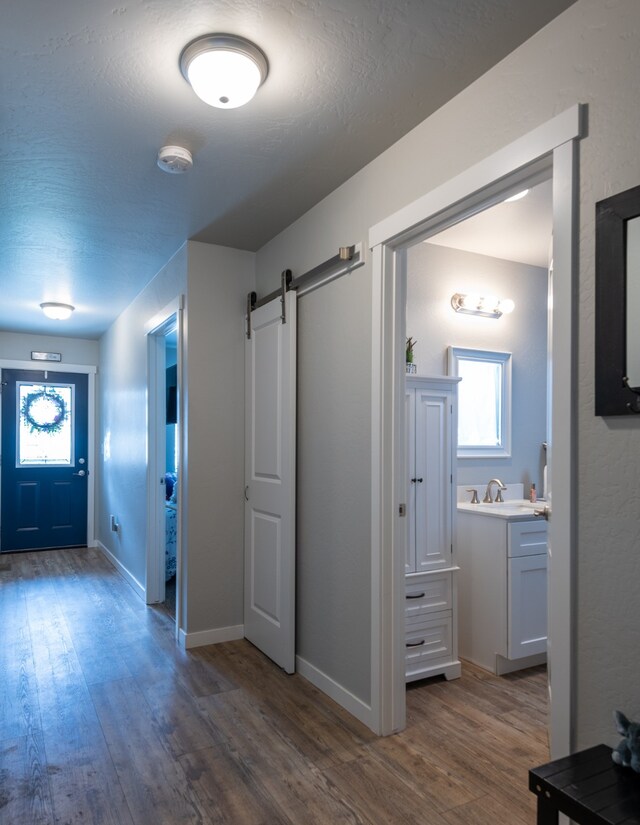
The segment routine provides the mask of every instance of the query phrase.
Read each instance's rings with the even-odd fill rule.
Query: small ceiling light
[[[514,202],[523,198],[528,195],[529,189],[527,188],[505,199],[504,202]]]
[[[264,54],[256,45],[242,38],[224,34],[215,34],[199,38],[189,43],[184,49],[180,57],[180,67],[183,75],[191,85],[198,96],[208,105],[227,109],[242,106],[251,100],[259,87],[267,77],[268,63]]]
[[[65,320],[70,317],[75,308],[74,306],[62,303],[50,302],[45,302],[40,304],[40,306],[44,314],[49,318],[57,320]]]
[[[512,299],[502,299],[492,296],[484,296],[455,293],[451,299],[451,305],[456,312],[494,318],[499,318],[504,314],[509,314],[514,310],[515,305]]]

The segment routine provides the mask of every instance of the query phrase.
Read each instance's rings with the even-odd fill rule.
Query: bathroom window
[[[448,347],[448,369],[450,375],[460,377],[458,412],[458,437],[457,454],[459,458],[488,458],[509,457],[511,453],[511,353]]]

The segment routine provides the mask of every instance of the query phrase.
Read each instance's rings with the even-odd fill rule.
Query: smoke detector
[[[193,159],[191,153],[185,148],[173,145],[161,147],[158,153],[157,162],[158,167],[164,171],[171,174],[180,174],[190,170],[193,165]]]

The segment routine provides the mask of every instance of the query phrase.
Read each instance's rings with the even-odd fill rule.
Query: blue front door
[[[4,552],[77,546],[85,546],[87,542],[88,448],[88,409],[87,374],[2,369],[1,431],[2,459],[0,497],[0,550]]]

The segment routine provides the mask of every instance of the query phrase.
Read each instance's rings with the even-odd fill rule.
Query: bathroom
[[[552,225],[550,181],[543,181],[518,200],[501,203],[411,247],[407,253],[407,283],[406,332],[414,343],[412,371],[419,376],[454,375],[449,348],[510,354],[510,434],[501,455],[456,454],[453,465],[457,475],[454,502],[469,502],[476,488],[481,506],[489,480],[498,478],[507,488],[502,494],[505,499],[529,499],[532,484],[537,498],[544,499],[546,476],[548,350],[547,329],[547,301]],[[468,513],[453,507],[454,538],[458,532],[454,561],[461,568],[457,575],[459,625],[453,629],[458,635],[460,659],[467,658],[494,672],[502,673],[542,661],[544,656],[523,657],[511,667],[469,653],[467,603],[479,601],[477,597],[470,598],[470,588],[478,588],[478,576],[465,569],[462,559],[466,557],[459,543],[478,531],[464,531]],[[496,297],[513,301],[513,310],[498,317],[455,311],[451,299],[456,294]],[[469,412],[470,400],[459,390],[461,419]],[[540,601],[540,587],[546,587],[546,566],[543,574],[537,573],[536,600]],[[533,521],[533,508],[515,521]],[[494,500],[498,491],[495,483],[490,493]],[[486,526],[498,519],[479,519]],[[472,522],[475,529],[479,522],[475,513]],[[478,615],[473,616],[474,627],[478,628]],[[474,404],[471,419],[478,412]]]

